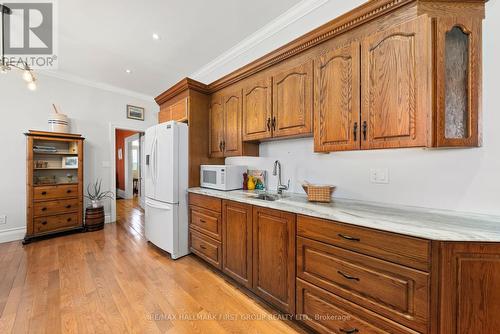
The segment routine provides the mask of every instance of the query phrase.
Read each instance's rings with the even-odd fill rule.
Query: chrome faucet
[[[283,185],[282,182],[281,167],[281,163],[278,161],[280,160],[276,160],[274,164],[273,173],[274,176],[278,176],[277,194],[282,195],[283,191],[285,191],[289,189],[290,183],[290,178],[287,185]]]

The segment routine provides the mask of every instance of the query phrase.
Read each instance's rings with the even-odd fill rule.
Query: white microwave
[[[201,187],[214,189],[226,191],[239,189],[243,189],[243,174],[247,172],[247,166],[225,165],[201,165],[200,170],[200,183]]]

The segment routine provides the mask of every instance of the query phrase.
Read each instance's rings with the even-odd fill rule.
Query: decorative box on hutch
[[[65,232],[83,231],[83,150],[84,138],[78,134],[56,133],[31,130],[25,134],[27,141],[27,158],[26,162],[27,174],[26,184],[27,188],[27,231],[23,243],[31,242],[36,238],[48,236]]]

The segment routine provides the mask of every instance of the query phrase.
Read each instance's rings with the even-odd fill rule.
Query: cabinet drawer
[[[364,309],[337,296],[297,278],[297,314],[301,316],[302,321],[319,333],[334,333],[338,334],[355,333],[363,334],[367,333],[374,334],[385,334],[389,333],[408,334],[416,334],[418,333],[401,325],[384,318],[377,314]]]
[[[61,214],[74,212],[78,212],[80,208],[79,205],[79,200],[76,198],[72,199],[66,200],[61,200],[41,202],[36,202],[34,205],[34,215],[35,217],[55,215],[56,214]]]
[[[34,200],[37,201],[49,200],[54,199],[65,198],[78,197],[78,185],[58,185],[56,186],[52,186],[34,187],[33,192]]]
[[[221,214],[216,213],[212,211],[201,208],[190,206],[190,227],[211,237],[221,242]]]
[[[190,228],[189,240],[190,238],[190,249],[193,253],[197,255],[220,270],[222,269],[222,248],[221,243],[195,231]]]
[[[429,271],[430,257],[430,241],[372,229],[353,226],[332,221],[304,216],[298,216],[297,225],[297,232],[299,236],[305,237],[376,257],[407,266],[426,271]]]
[[[189,195],[189,204],[192,205],[211,210],[216,212],[221,213],[222,209],[222,200],[218,198],[202,195],[191,193]]]
[[[72,214],[67,214],[47,217],[35,218],[34,221],[34,229],[35,233],[41,233],[50,232],[54,231],[68,229],[82,225],[78,218],[78,214],[74,213]]]
[[[429,274],[413,269],[374,258],[315,241],[299,237],[297,241],[297,273],[300,278],[364,307],[425,334],[427,329],[429,302]]]

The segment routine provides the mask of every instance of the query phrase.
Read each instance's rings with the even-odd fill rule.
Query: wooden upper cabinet
[[[425,15],[411,21],[370,36],[363,40],[361,57],[362,75],[362,114],[361,118],[362,148],[367,149],[413,147],[428,146],[430,123],[432,115],[432,97],[430,81],[432,72],[431,33],[431,21]]]
[[[472,147],[481,145],[481,130],[479,124],[479,120],[481,116],[481,85],[482,79],[481,66],[482,52],[481,48],[482,24],[481,19],[473,18],[453,17],[455,18],[437,18],[436,23],[436,86],[437,104],[436,141],[435,146],[442,147],[468,146]]]
[[[210,105],[210,114],[209,119],[210,125],[209,148],[209,153],[211,157],[224,157],[223,144],[225,124],[224,109],[222,103],[222,98],[218,96],[213,96]]]
[[[248,288],[252,288],[252,236],[253,232],[252,227],[252,207],[251,205],[228,201],[223,201],[223,221],[222,225],[223,235],[223,271],[238,282]]]
[[[254,292],[259,296],[284,312],[291,313],[295,313],[295,232],[296,216],[291,213],[253,206],[253,282]]]
[[[360,46],[359,42],[354,42],[349,45],[329,52],[319,57],[315,62],[314,111],[314,144],[315,152],[324,152],[360,149]]]
[[[185,98],[175,103],[170,107],[171,117],[172,120],[180,122],[184,122],[188,120],[188,112],[189,108],[188,106],[189,102],[189,98]]]
[[[273,79],[273,119],[272,123],[274,137],[291,136],[302,136],[312,134],[313,102],[313,61],[311,60],[301,65],[276,75]]]
[[[243,91],[243,140],[246,141],[265,139],[272,137],[272,130],[271,126],[272,118],[272,78],[257,81],[247,86]]]
[[[242,138],[242,89],[229,92],[213,95],[210,107],[210,133],[209,154],[211,158],[218,157],[249,156],[258,156],[259,152],[257,143],[243,143]]]
[[[223,144],[224,156],[226,157],[242,155],[241,124],[242,97],[240,89],[232,93],[224,95],[223,100],[223,105],[225,121],[224,137]]]
[[[162,107],[161,105],[160,110],[158,113],[158,123],[162,123],[167,122],[171,120],[171,115],[170,106],[166,107]]]
[[[190,98],[186,97],[168,106],[162,106],[158,115],[158,123],[162,123],[174,120],[180,122],[188,122],[189,103],[189,99]]]

